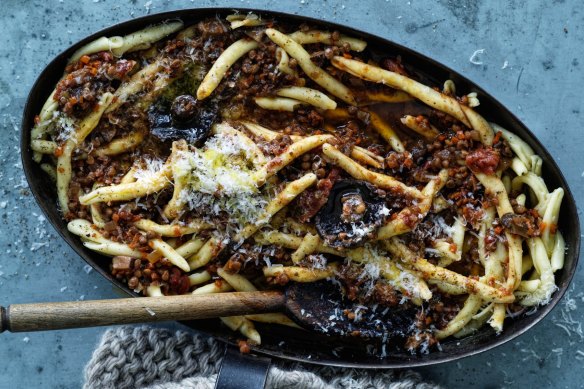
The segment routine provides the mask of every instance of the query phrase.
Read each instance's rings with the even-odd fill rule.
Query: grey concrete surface
[[[96,273],[88,271],[83,261],[59,239],[42,215],[27,188],[19,158],[18,144],[20,117],[26,95],[40,71],[55,55],[80,38],[114,23],[150,13],[201,6],[253,7],[283,11],[321,18],[368,31],[413,48],[455,69],[482,86],[519,116],[550,150],[563,170],[580,204],[584,201],[584,139],[582,135],[584,44],[584,18],[579,0],[537,0],[477,1],[467,0],[411,1],[385,0],[362,1],[336,0],[225,1],[107,0],[0,0],[0,30],[4,39],[0,49],[0,230],[0,304],[116,297],[112,287]],[[489,352],[452,363],[418,370],[427,378],[450,388],[546,387],[563,388],[583,387],[581,373],[584,363],[584,339],[579,322],[584,318],[584,275],[581,268],[568,295],[558,308],[536,328],[512,342]],[[103,328],[28,334],[2,334],[0,341],[0,388],[73,388],[81,386],[83,369]],[[476,58],[483,64],[472,64],[469,59],[477,49],[485,51]]]

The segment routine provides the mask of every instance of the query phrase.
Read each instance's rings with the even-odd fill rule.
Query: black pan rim
[[[78,41],[51,60],[42,71],[32,87],[26,101],[21,126],[21,158],[26,178],[37,203],[51,224],[68,245],[101,275],[126,294],[137,297],[135,293],[114,278],[98,264],[99,259],[92,258],[91,253],[78,246],[80,242],[62,229],[63,220],[55,220],[51,213],[56,210],[56,203],[51,204],[43,201],[38,187],[34,184],[33,167],[36,163],[29,157],[30,125],[36,113],[33,109],[37,92],[47,97],[49,91],[38,89],[43,80],[50,76],[52,70],[62,71],[58,65],[71,55],[75,50],[90,41],[115,31],[121,31],[130,27],[139,28],[158,22],[180,18],[190,14],[202,14],[195,19],[214,15],[233,13],[235,8],[219,8],[211,7],[174,10],[130,19],[105,28]],[[260,346],[252,349],[255,352],[273,357],[308,363],[342,367],[373,368],[407,368],[428,366],[457,360],[487,351],[510,341],[523,334],[537,324],[556,307],[570,286],[579,260],[580,244],[580,225],[577,213],[573,213],[574,224],[577,228],[574,241],[570,242],[571,253],[573,260],[571,268],[562,270],[569,272],[548,304],[538,309],[537,313],[529,318],[524,318],[519,329],[512,332],[504,332],[487,343],[465,352],[454,354],[435,352],[431,354],[433,359],[428,359],[424,356],[414,356],[393,362],[386,362],[380,358],[379,363],[329,359],[312,360],[309,355],[291,355],[264,349]],[[539,140],[519,119],[488,92],[461,74],[438,62],[414,50],[385,38],[373,34],[319,19],[275,11],[245,8],[236,8],[241,13],[253,12],[272,17],[318,24],[359,36],[384,46],[391,47],[412,55],[417,60],[451,74],[485,98],[508,116],[508,121],[516,124],[528,135],[526,140],[531,146],[535,145],[544,153],[539,153],[565,193],[563,207],[576,208],[575,201],[566,179],[553,158]],[[233,339],[196,328],[190,327],[224,342],[235,344]]]

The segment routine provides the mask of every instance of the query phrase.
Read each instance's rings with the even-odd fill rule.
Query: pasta
[[[299,43],[276,30],[272,29],[266,29],[266,33],[270,39],[276,43],[292,57],[298,61],[299,65],[302,69],[311,79],[333,95],[350,104],[354,104],[355,100],[348,88],[342,84],[323,70],[315,65],[311,60],[309,55]]]
[[[541,175],[543,160],[518,136],[478,114],[479,96],[472,92],[457,98],[455,82],[447,80],[443,86],[427,85],[409,76],[411,69],[389,53],[370,52],[366,41],[341,34],[265,19],[258,15],[228,15],[226,23],[216,17],[185,27],[181,21],[168,22],[121,37],[103,37],[79,49],[70,59],[64,74],[42,108],[31,132],[31,149],[42,170],[55,181],[59,207],[71,233],[111,263],[111,273],[137,293],[150,296],[221,293],[279,289],[291,283],[332,283],[350,304],[343,314],[351,321],[362,309],[372,314],[403,308],[412,312],[410,325],[402,329],[404,346],[412,351],[429,349],[448,338],[465,336],[485,326],[504,332],[507,317],[548,302],[557,288],[554,274],[564,266],[565,241],[557,226],[565,190],[549,187]],[[261,344],[261,328],[253,323],[299,327],[283,312],[220,318],[223,323],[253,344]]]
[[[165,37],[178,31],[183,27],[182,21],[172,21],[148,27],[142,30],[130,34],[123,37],[121,47],[114,47],[112,51],[114,55],[119,57],[128,52],[147,49],[154,43]]]
[[[84,141],[89,134],[97,125],[103,113],[112,101],[113,96],[107,93],[102,96],[100,101],[96,110],[88,115],[79,125],[75,131],[62,147],[58,157],[57,168],[57,187],[60,207],[63,212],[67,212],[69,208],[68,188],[71,180],[71,160],[74,149],[77,145]]]
[[[283,111],[294,112],[295,109],[303,103],[303,102],[295,99],[282,97],[258,97],[254,99],[256,104],[262,108],[269,110]]]
[[[69,61],[74,62],[78,61],[83,55],[88,55],[103,51],[109,51],[121,48],[124,42],[122,37],[116,36],[111,38],[103,37],[96,39],[98,40],[93,41],[82,47],[74,53],[71,57]]]
[[[297,31],[289,35],[290,38],[300,44],[323,43],[330,44],[340,43],[341,45],[345,43],[349,45],[351,50],[358,52],[362,51],[366,48],[367,44],[365,41],[339,34],[336,37],[336,34],[330,32],[313,30],[307,32],[301,31]]]
[[[248,52],[258,47],[257,42],[244,38],[234,43],[226,49],[213,65],[201,83],[197,91],[197,98],[201,100],[207,98],[213,91],[224,77],[227,71],[236,61]]]
[[[280,89],[275,93],[279,96],[295,99],[319,108],[327,110],[336,108],[337,104],[325,94],[317,90],[309,88],[301,87],[289,87]]]
[[[279,71],[286,74],[293,76],[297,76],[297,72],[293,69],[290,66],[289,57],[287,53],[282,48],[278,47],[276,50],[276,56],[278,60],[278,64],[277,66]]]

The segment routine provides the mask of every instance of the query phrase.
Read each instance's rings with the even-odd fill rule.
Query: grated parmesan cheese
[[[447,237],[451,237],[452,236],[454,232],[454,228],[446,223],[443,217],[441,216],[437,216],[439,217],[434,218],[434,223],[435,221],[437,227],[438,233],[442,233],[446,235]]]
[[[139,180],[152,180],[156,175],[162,168],[164,164],[163,160],[155,158],[151,158],[145,157],[143,160],[144,167],[136,170],[134,177]]]
[[[190,209],[204,211],[207,216],[217,216],[224,214],[229,216],[228,224],[239,228],[248,223],[256,223],[259,215],[268,202],[266,197],[258,188],[254,174],[259,164],[256,153],[236,131],[226,131],[219,133],[208,139],[203,148],[192,151],[182,151],[177,154],[175,165],[175,181],[179,180],[184,188],[180,195],[182,201],[186,203]]]
[[[351,226],[352,230],[346,234],[350,238],[361,238],[368,235],[369,234],[375,229],[375,226],[371,225],[366,225],[362,222],[358,222],[360,223],[351,223]]]
[[[362,284],[361,286],[365,292],[366,295],[370,295],[373,291],[376,283],[380,276],[380,270],[379,263],[371,262],[366,264],[362,267],[362,271],[357,280],[366,280],[367,282]]]
[[[365,288],[368,286],[371,288],[367,293],[371,292],[376,280],[380,279],[380,268],[379,264],[390,258],[390,255],[377,246],[366,244],[363,251],[363,262],[366,262],[359,279],[368,279],[372,281],[370,284],[361,286]],[[405,303],[410,297],[419,298],[423,298],[421,294],[423,293],[419,285],[419,281],[415,275],[407,271],[397,262],[396,265],[400,271],[398,278],[393,280],[385,279],[388,284],[394,288],[403,292],[401,304]]]
[[[53,116],[54,117],[48,121],[53,123],[55,127],[57,134],[56,140],[59,142],[65,141],[71,138],[75,138],[73,136],[76,132],[76,125],[74,120],[70,117],[60,111],[56,111]]]

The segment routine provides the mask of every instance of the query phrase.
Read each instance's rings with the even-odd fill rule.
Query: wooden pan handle
[[[263,292],[226,293],[202,295],[188,295],[85,301],[10,305],[6,308],[0,306],[0,332],[6,331],[17,332],[37,331],[122,324],[174,320],[190,320],[258,313],[275,312],[282,310],[284,306],[285,298],[281,292],[273,291]]]

